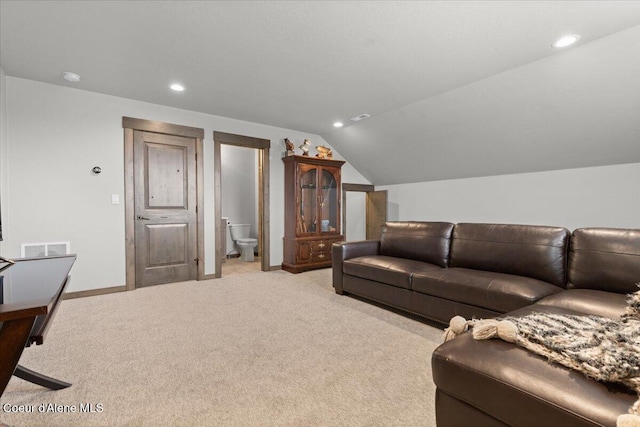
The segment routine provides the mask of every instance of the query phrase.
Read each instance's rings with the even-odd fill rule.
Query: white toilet
[[[253,238],[249,238],[250,230],[250,224],[231,224],[229,225],[231,237],[241,251],[241,260],[249,262],[254,261],[254,249],[258,243],[257,239]]]

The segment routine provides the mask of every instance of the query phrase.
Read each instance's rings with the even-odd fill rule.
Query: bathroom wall
[[[257,155],[257,149],[221,144],[221,211],[223,217],[228,217],[231,223],[251,224],[251,229],[250,237],[257,238],[258,220]],[[227,240],[227,254],[237,253],[233,246],[231,241]]]

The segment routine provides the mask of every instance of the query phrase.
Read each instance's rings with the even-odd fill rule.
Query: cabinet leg
[[[48,388],[52,390],[58,390],[66,388],[71,386],[72,384],[47,376],[31,370],[18,364],[13,374],[17,377],[35,384]]]

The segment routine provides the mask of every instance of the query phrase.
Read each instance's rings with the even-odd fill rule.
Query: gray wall
[[[6,171],[7,172],[6,160],[7,160],[6,144],[7,124],[6,118],[7,114],[6,80],[6,75],[0,67],[0,215],[2,219],[3,225],[6,224],[7,218],[7,190],[5,184],[7,181]],[[5,244],[0,240],[0,255],[3,255],[5,251]],[[3,238],[6,239],[7,233],[6,226],[3,226]]]
[[[111,205],[111,194],[119,194],[123,201],[124,179],[122,115],[204,128],[205,219],[205,271],[212,274],[215,268],[213,222],[213,146],[212,135],[214,130],[270,139],[272,143],[270,159],[271,217],[271,263],[276,266],[282,262],[282,248],[284,201],[283,138],[287,137],[298,144],[309,136],[314,145],[330,145],[320,137],[296,131],[209,115],[6,76],[6,90],[0,91],[0,105],[6,106],[5,121],[0,134],[7,132],[0,153],[0,189],[6,238],[1,247],[3,256],[19,256],[21,243],[36,242],[71,241],[71,251],[79,254],[69,291],[77,291],[125,285],[124,228],[124,205]],[[586,226],[639,227],[640,197],[640,164],[636,164],[397,185],[375,188],[389,191],[389,219],[504,222],[559,225],[571,228]],[[369,184],[348,162],[343,168],[343,182]],[[97,176],[91,174],[90,169],[97,165],[103,167],[103,173]],[[361,212],[362,206],[353,206]]]
[[[6,83],[7,121],[7,180],[3,180],[0,193],[8,195],[7,205],[3,206],[8,231],[2,254],[15,257],[20,255],[20,243],[63,241],[71,241],[71,251],[78,255],[69,292],[125,285],[125,263],[124,204],[111,205],[111,194],[118,194],[124,202],[123,116],[154,120],[201,128],[205,130],[203,153],[204,161],[205,273],[212,274],[215,270],[214,209],[213,130],[262,138],[271,140],[270,167],[271,265],[282,263],[282,237],[284,233],[284,168],[281,158],[285,150],[283,140],[286,136],[298,144],[310,137],[314,145],[330,145],[319,136],[292,130],[215,116],[7,76]],[[349,165],[343,167],[344,182],[369,183]],[[104,172],[97,176],[90,173],[92,166],[101,166]],[[341,155],[334,150],[335,158],[342,159]]]
[[[376,187],[381,190],[388,189],[389,219],[462,222],[511,223],[563,226],[571,230],[582,227],[607,227],[640,228],[640,163],[631,164],[509,175],[384,186]]]

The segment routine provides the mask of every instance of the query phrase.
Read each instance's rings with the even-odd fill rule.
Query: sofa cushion
[[[595,289],[612,292],[623,293],[630,293],[638,290],[636,283],[640,282],[640,229],[582,228],[574,231],[572,236],[569,257],[569,283],[567,287],[571,289]]]
[[[343,273],[353,276],[371,280],[406,289],[410,289],[412,273],[420,272],[425,272],[431,270],[441,270],[441,267],[427,263],[410,259],[398,258],[380,255],[373,255],[357,257],[343,262]]]
[[[567,229],[559,227],[501,224],[478,224],[462,223],[456,225],[453,232],[451,252],[450,266],[490,271],[529,277],[547,282],[564,288],[566,283],[566,256],[570,234]]]
[[[615,426],[617,417],[625,413],[637,398],[630,390],[622,386],[595,381],[576,371],[551,363],[547,360],[511,343],[500,340],[475,341],[470,333],[465,333],[439,346],[434,352],[432,358],[433,379],[438,389],[486,413],[508,425],[524,427],[546,426]],[[578,314],[569,310],[548,306],[539,306],[535,310],[556,313]],[[533,307],[527,307],[508,315],[522,315],[535,311]]]
[[[407,289],[400,288],[386,284],[349,275],[345,275],[343,282],[345,292],[352,295],[356,295],[367,299],[373,301],[402,310],[410,310],[410,304],[412,292]]]
[[[429,263],[444,267],[448,266],[450,239],[454,224],[442,222],[411,222],[388,222],[383,226],[380,247],[380,255],[410,259]]]
[[[614,318],[619,317],[624,313],[627,306],[626,295],[612,292],[598,291],[590,289],[571,289],[543,298],[533,305],[534,308],[543,305],[563,308],[581,313]]]
[[[562,291],[562,289],[554,285],[532,278],[479,270],[474,270],[463,268],[449,268],[447,269],[433,270],[415,274],[412,281],[412,290],[418,292],[476,306],[503,313],[532,304],[542,298]]]

